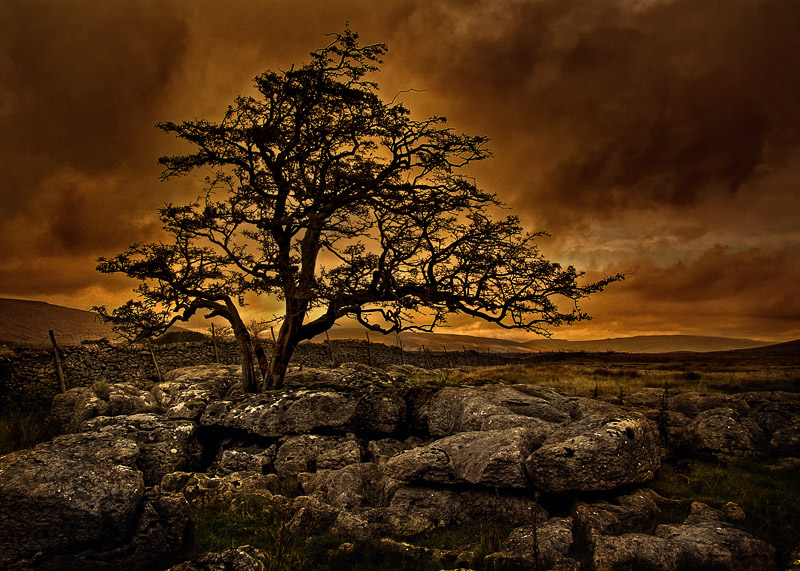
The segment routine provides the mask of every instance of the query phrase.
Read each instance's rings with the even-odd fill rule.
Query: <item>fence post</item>
[[[465,364],[466,366],[470,366],[470,362],[467,351],[465,345],[462,345],[463,352],[464,356]]]
[[[153,364],[154,365],[159,382],[163,382],[163,379],[160,368],[158,364],[152,347],[150,337],[147,340],[147,345]],[[213,328],[213,323],[212,326]]]
[[[368,362],[370,366],[374,366],[373,363],[373,359],[370,340],[368,331],[366,331],[367,350],[368,352]]]
[[[327,329],[325,332],[326,339],[328,346],[332,365],[335,369],[336,363],[332,346]]]
[[[54,352],[56,367],[57,375],[59,380],[61,393],[66,393],[66,386],[65,379],[63,371],[61,358],[60,351],[56,342],[53,330],[49,330],[49,335]]]
[[[399,348],[400,348],[400,355],[401,365],[405,365],[404,351],[402,341],[399,335],[399,332],[396,331],[396,336]]]
[[[212,341],[214,352],[215,357],[215,361],[218,365],[220,363],[219,354],[216,336],[215,324],[213,322],[211,325]]]

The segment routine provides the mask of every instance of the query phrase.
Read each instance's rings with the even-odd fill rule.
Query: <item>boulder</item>
[[[193,506],[220,505],[231,505],[237,497],[241,498],[253,496],[258,496],[271,500],[281,484],[275,474],[263,474],[256,472],[245,471],[228,474],[221,476],[210,476],[202,473],[174,472],[167,475],[162,480],[161,487],[165,492],[180,494]]]
[[[528,482],[523,466],[531,451],[545,439],[545,434],[535,426],[461,433],[437,440],[430,444],[409,450],[391,458],[386,465],[386,474],[398,480],[444,484],[464,483],[481,485],[496,488],[528,488]]]
[[[360,433],[391,434],[397,431],[405,424],[405,401],[397,395],[375,391],[369,392],[344,392],[329,390],[296,390],[245,396],[237,399],[211,403],[200,418],[200,424],[204,426],[231,428],[242,430],[251,434],[270,438],[309,433],[322,430],[356,431]]]
[[[223,475],[235,472],[248,471],[254,471],[258,473],[267,473],[273,471],[273,465],[275,457],[276,446],[273,445],[266,449],[260,449],[254,446],[249,449],[240,449],[232,448],[222,450],[218,460],[213,468],[213,472],[218,475]]]
[[[702,457],[710,457],[725,461],[733,461],[751,458],[759,455],[757,443],[763,436],[761,429],[751,420],[739,414],[736,410],[728,408],[715,408],[706,410],[697,415],[689,426],[690,438],[690,443],[693,453]]]
[[[388,507],[382,510],[374,510],[373,515],[378,521],[378,527],[386,535],[397,537],[412,537],[429,531],[435,528],[456,524],[461,524],[478,519],[509,522],[515,525],[526,525],[547,519],[547,513],[533,498],[511,494],[478,490],[419,487],[406,486],[398,489],[394,494]]]
[[[573,543],[572,518],[551,518],[541,524],[523,526],[514,529],[504,543],[502,550],[486,557],[485,561],[493,566],[499,566],[503,569],[513,570],[546,569],[551,569],[558,564],[563,568],[570,564],[578,565],[576,561],[568,559],[567,555]]]
[[[735,397],[716,393],[706,393],[691,391],[677,394],[669,398],[669,409],[683,414],[691,418],[693,418],[703,411],[719,408],[727,408],[738,409],[738,412],[745,412],[748,407],[744,401]]]
[[[361,462],[360,446],[354,435],[350,433],[343,437],[318,435],[312,434],[286,437],[279,445],[274,462],[275,472],[282,478],[296,475],[302,472],[313,472],[319,469],[334,469]]]
[[[304,493],[308,495],[320,495],[326,503],[338,508],[352,510],[370,505],[373,507],[386,501],[384,494],[385,488],[383,475],[377,465],[373,463],[352,464],[336,470],[324,469],[312,474],[306,473],[298,475]]]
[[[370,460],[380,465],[384,464],[390,459],[405,450],[403,443],[398,440],[391,438],[386,438],[369,441],[366,448],[367,453]]]
[[[265,559],[265,555],[255,548],[247,545],[229,549],[220,553],[208,553],[202,556],[180,564],[170,567],[168,571],[263,571],[265,567],[261,560]]]
[[[97,417],[84,422],[79,429],[83,431],[105,433],[132,440],[138,444],[140,452],[137,462],[138,468],[142,471],[147,485],[154,485],[159,483],[165,474],[176,471],[193,469],[199,462],[203,450],[197,438],[197,425],[191,421],[181,420],[169,420],[153,414],[136,414],[131,416]]]
[[[598,501],[590,503],[578,500],[573,507],[574,518],[581,532],[586,538],[589,544],[593,544],[595,538],[601,535],[618,535],[642,530],[650,527],[656,516],[660,513],[659,502],[666,501],[655,492],[647,488],[642,488],[618,497],[612,501]]]
[[[342,364],[335,368],[315,368],[311,367],[297,368],[293,367],[287,372],[285,380],[286,386],[307,387],[317,385],[339,388],[364,388],[368,387],[385,388],[393,387],[396,383],[396,379],[388,372],[360,363],[349,362]]]
[[[96,383],[90,387],[80,387],[71,389],[65,393],[56,395],[51,406],[51,413],[57,420],[65,432],[76,432],[83,422],[89,419],[100,416],[108,416],[127,415],[152,411],[157,408],[157,401],[149,391],[134,383]]]
[[[775,549],[765,542],[754,537],[730,524],[729,519],[739,520],[742,516],[741,509],[734,505],[729,505],[723,510],[716,510],[696,501],[692,506],[691,513],[681,525],[661,525],[656,528],[655,535],[632,533],[616,536],[598,535],[593,542],[593,564],[596,571],[607,571],[625,568],[657,569],[666,571],[696,569],[722,569],[734,571],[772,571],[777,569],[774,558]]]
[[[7,569],[56,569],[60,570],[107,569],[137,569],[149,567],[159,557],[181,547],[186,535],[189,509],[181,498],[164,494],[157,489],[146,492],[143,474],[132,467],[138,456],[138,447],[134,441],[107,434],[73,434],[60,437],[31,449],[12,453],[0,458],[0,543],[0,565]]]
[[[547,493],[561,493],[571,491],[596,491],[611,490],[620,486],[645,482],[653,478],[660,465],[661,453],[658,430],[654,423],[639,413],[600,409],[602,410],[559,428],[548,437],[541,446],[528,457],[525,466],[532,485]]]
[[[774,453],[783,456],[793,456],[800,455],[800,417],[778,429],[774,432],[770,441],[770,445]]]
[[[228,393],[240,380],[241,367],[215,364],[178,368],[165,373],[163,382],[156,383],[151,391],[158,405],[164,409],[164,415],[171,419],[198,420],[209,403],[224,398]]]
[[[554,391],[539,388],[540,394],[536,396],[522,392],[516,388],[493,385],[485,387],[448,387],[436,392],[421,409],[422,421],[426,423],[430,435],[443,436],[462,432],[501,429],[519,426],[557,424],[568,422],[570,415],[558,406],[564,406],[565,398]]]

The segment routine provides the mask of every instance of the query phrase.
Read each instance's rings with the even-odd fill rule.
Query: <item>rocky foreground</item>
[[[482,520],[502,521],[514,525],[501,548],[483,561],[508,569],[716,569],[749,570],[776,569],[773,547],[739,529],[746,514],[734,503],[717,510],[696,502],[683,522],[657,524],[668,501],[646,487],[665,457],[676,454],[732,460],[770,456],[787,465],[800,464],[800,394],[761,392],[731,396],[685,393],[666,398],[663,391],[651,388],[626,398],[625,407],[599,400],[565,396],[548,388],[526,385],[426,388],[405,381],[408,369],[375,370],[361,365],[345,365],[335,370],[297,370],[288,377],[286,390],[257,395],[238,394],[236,367],[202,366],[174,370],[160,383],[120,383],[99,389],[76,388],[54,398],[52,412],[65,433],[34,448],[0,457],[0,566],[6,569],[222,569],[263,569],[255,549],[244,547],[175,564],[191,537],[193,506],[224,505],[232,508],[257,495],[285,514],[289,532],[339,534],[343,544],[376,540],[389,552],[432,555],[446,569],[470,567],[478,557],[474,544],[449,551],[416,546],[415,540],[436,528]],[[288,482],[300,484],[293,495]]]

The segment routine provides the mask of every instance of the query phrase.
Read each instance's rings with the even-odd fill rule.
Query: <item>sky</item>
[[[555,337],[574,340],[647,334],[713,335],[783,341],[800,338],[800,33],[800,3],[796,0],[542,0],[293,0],[2,0],[0,12],[0,297],[41,300],[82,309],[125,302],[136,284],[124,277],[96,273],[96,259],[158,236],[157,208],[166,202],[186,202],[201,193],[200,175],[160,182],[158,157],[188,150],[153,125],[158,121],[219,120],[236,95],[250,93],[256,74],[303,63],[348,23],[364,44],[384,42],[390,47],[376,80],[386,101],[398,95],[417,117],[444,115],[456,131],[488,136],[494,157],[471,170],[480,186],[497,194],[530,231],[547,231],[538,244],[548,258],[586,270],[588,279],[623,272],[629,277],[580,305],[594,320],[552,331]],[[455,317],[448,332],[528,339],[533,334],[505,332],[473,319]],[[263,300],[245,309],[251,317],[271,316],[275,300]]]

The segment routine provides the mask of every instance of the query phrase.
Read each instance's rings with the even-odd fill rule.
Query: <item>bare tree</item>
[[[520,328],[548,335],[548,328],[588,318],[577,302],[623,276],[617,275],[580,286],[581,272],[544,259],[533,242],[539,234],[525,234],[516,216],[494,219],[491,212],[502,205],[497,196],[479,188],[461,169],[489,157],[485,137],[460,134],[446,127],[443,116],[417,120],[401,102],[383,102],[368,75],[378,70],[386,45],[359,46],[357,34],[346,30],[325,47],[312,53],[310,63],[286,71],[265,73],[254,79],[258,97],[239,96],[218,124],[201,119],[158,126],[195,146],[192,154],[162,157],[163,178],[186,174],[199,168],[212,170],[201,198],[185,206],[167,205],[159,212],[167,230],[175,239],[175,246],[139,245],[109,261],[101,260],[100,271],[119,271],[142,280],[157,280],[157,288],[140,287],[139,294],[160,323],[183,319],[201,307],[230,319],[235,332],[240,321],[233,301],[248,292],[277,296],[284,304],[284,313],[264,388],[280,388],[296,344],[327,331],[339,319],[349,315],[371,330],[387,333],[410,329],[431,330],[456,312],[471,315],[507,328]],[[131,317],[153,318],[148,312]],[[196,280],[188,285],[184,272]]]

